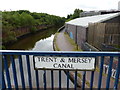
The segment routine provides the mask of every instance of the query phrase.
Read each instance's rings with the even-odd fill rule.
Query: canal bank
[[[4,42],[2,42],[2,49],[9,49],[8,47],[10,46],[14,46],[14,44],[18,43],[18,42],[21,42],[24,39],[28,38],[28,37],[31,37],[33,35],[33,36],[39,33],[47,32],[48,31],[49,32],[50,29],[55,29],[54,31],[53,30],[51,30],[51,33],[55,33],[57,28],[58,29],[60,26],[55,27],[55,26],[53,27],[53,26],[42,26],[41,28],[39,27],[38,29],[33,32],[30,32],[30,30],[26,30],[27,32],[24,31],[24,29],[22,31],[20,30],[20,32],[19,33],[23,33],[21,35],[18,36],[16,35],[16,37],[15,37],[16,39],[15,40],[11,40],[11,41],[5,43]],[[16,31],[19,31],[19,30],[16,30]],[[45,35],[43,35],[43,38]],[[48,36],[49,37],[50,35]],[[44,33],[45,34],[45,33]],[[18,49],[19,49],[19,48]]]
[[[17,41],[11,44],[11,43],[8,45],[6,45],[6,49],[9,50],[32,50],[35,46],[36,48],[36,43],[41,41],[41,42],[45,41],[43,42],[48,41],[48,40],[53,34],[53,37],[59,27],[53,27],[51,28],[38,30],[37,32],[33,33],[26,34],[20,37],[19,37]],[[48,46],[49,41],[48,44],[47,42],[46,42]],[[37,49],[40,50],[41,52],[41,49]],[[51,40],[50,38],[49,42]]]

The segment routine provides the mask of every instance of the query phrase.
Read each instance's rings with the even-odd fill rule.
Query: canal
[[[54,34],[57,32],[58,28],[52,28],[45,30],[41,30],[41,31],[34,34],[32,34],[26,37],[21,39],[17,42],[12,45],[7,47],[7,49],[14,50],[23,50],[38,51],[53,51],[53,44]],[[24,71],[24,75],[26,87],[29,86],[28,79],[28,75],[26,63],[26,57],[24,56],[22,56],[23,67]],[[30,56],[30,64],[31,68],[32,84],[33,87],[36,87],[35,74],[35,72],[33,62],[33,56]],[[20,74],[19,65],[18,58],[15,58],[16,69],[17,73],[17,77],[19,86],[23,85],[21,83]],[[67,79],[66,75],[62,70],[61,74],[61,78],[62,76],[61,81],[62,81],[61,84],[62,88],[66,88],[67,84]],[[42,70],[37,71],[39,72],[39,83],[41,88],[45,87],[44,86],[44,78],[43,80],[44,71]],[[54,71],[54,87],[56,87],[56,89],[59,85],[59,71]],[[46,70],[46,74],[47,86],[48,88],[51,87],[51,72],[50,70]],[[14,85],[13,75],[14,74],[10,73],[11,81],[12,81],[12,85]],[[71,88],[73,88],[74,87],[72,82],[70,81],[69,83]],[[10,72],[12,72],[12,66],[10,63],[9,68]]]

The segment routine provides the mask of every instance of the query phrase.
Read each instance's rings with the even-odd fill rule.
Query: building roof
[[[89,22],[90,23],[94,23],[101,22],[111,19],[120,15],[120,13],[114,13],[112,14],[107,14],[101,15],[91,16],[79,18],[72,20],[68,22],[66,22],[66,24],[70,24],[78,26],[88,27]]]

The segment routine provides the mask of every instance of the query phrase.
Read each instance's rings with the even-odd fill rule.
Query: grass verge
[[[70,38],[68,34],[65,32],[64,31],[64,35],[66,38],[70,43],[70,44],[74,46],[73,52],[74,51],[82,51],[79,47],[74,41],[74,40]]]
[[[57,35],[60,33],[56,33],[54,37],[53,43],[53,47],[55,51],[61,51],[56,42]]]

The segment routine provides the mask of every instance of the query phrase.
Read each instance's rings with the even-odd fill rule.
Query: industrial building
[[[120,37],[120,13],[113,13],[111,14],[107,14],[91,16],[84,17],[75,19],[68,22],[66,22],[65,27],[66,32],[67,32],[70,36],[78,45],[78,46],[84,50],[94,50],[96,49],[104,51],[104,50],[106,51],[113,50],[117,50],[119,49],[115,46],[119,46],[120,44],[120,39],[119,41]]]

